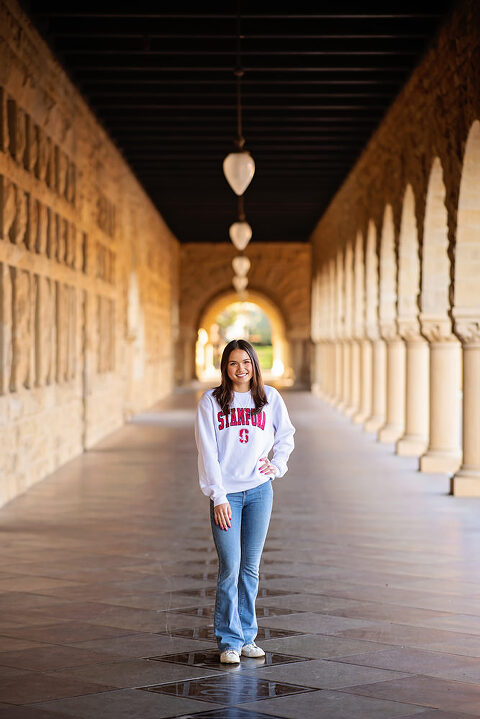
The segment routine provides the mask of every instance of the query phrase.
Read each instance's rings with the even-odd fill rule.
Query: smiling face
[[[251,379],[253,378],[253,364],[249,355],[245,350],[235,349],[230,353],[227,366],[228,376],[232,382],[234,391],[241,392],[249,392]]]

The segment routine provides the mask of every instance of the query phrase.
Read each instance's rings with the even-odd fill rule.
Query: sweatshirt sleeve
[[[293,437],[295,430],[290,420],[286,406],[280,394],[276,391],[275,398],[275,408],[273,420],[274,430],[274,438],[272,463],[280,471],[274,476],[279,477],[283,477],[287,471],[287,463],[290,455],[294,447],[294,442]]]
[[[195,436],[198,452],[198,468],[201,491],[213,501],[215,506],[227,502],[226,492],[223,485],[220,467],[218,459],[218,452],[214,420],[214,407],[208,394],[204,394],[200,400],[198,405],[195,426]]]

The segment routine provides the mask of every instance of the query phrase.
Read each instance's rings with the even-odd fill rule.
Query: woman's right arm
[[[195,426],[195,437],[198,450],[198,461],[199,481],[202,492],[212,500],[215,506],[227,503],[226,493],[223,485],[220,466],[218,458],[218,448],[215,427],[214,406],[208,394],[204,394],[200,400],[198,405]]]
[[[216,524],[226,531],[231,525],[231,509],[223,485],[218,457],[218,449],[214,421],[214,407],[208,395],[204,394],[198,405],[195,426],[195,435],[198,451],[198,466],[200,486],[203,493],[214,502],[214,515]]]

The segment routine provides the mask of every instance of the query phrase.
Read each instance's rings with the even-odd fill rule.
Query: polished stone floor
[[[243,659],[239,667],[220,666],[211,630],[217,564],[207,519],[208,501],[199,491],[193,437],[194,391],[183,391],[146,413],[0,511],[0,719],[121,719],[160,719],[164,717],[207,719],[380,719],[415,717],[444,719],[480,717],[480,501],[449,497],[447,477],[419,475],[415,460],[395,457],[391,445],[380,445],[337,412],[308,393],[284,393],[298,434],[287,477],[274,481],[274,512],[261,570],[258,643],[268,651],[265,660]]]

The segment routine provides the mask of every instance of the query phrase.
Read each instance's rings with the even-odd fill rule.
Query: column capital
[[[378,326],[376,323],[370,323],[366,325],[366,338],[372,341],[378,340],[380,337]]]
[[[420,317],[421,327],[421,334],[431,343],[455,343],[459,341],[452,332],[451,322],[447,317],[443,318],[434,318]]]
[[[407,318],[398,318],[398,330],[400,337],[406,341],[413,341],[420,340],[424,341],[420,333],[420,325],[418,319],[415,317]]]
[[[464,346],[480,346],[480,317],[475,318],[471,317],[456,317],[454,323],[454,330],[455,334],[461,341]]]
[[[395,322],[390,321],[386,322],[380,322],[380,334],[383,339],[387,341],[391,341],[399,339],[399,334],[397,326]]]

